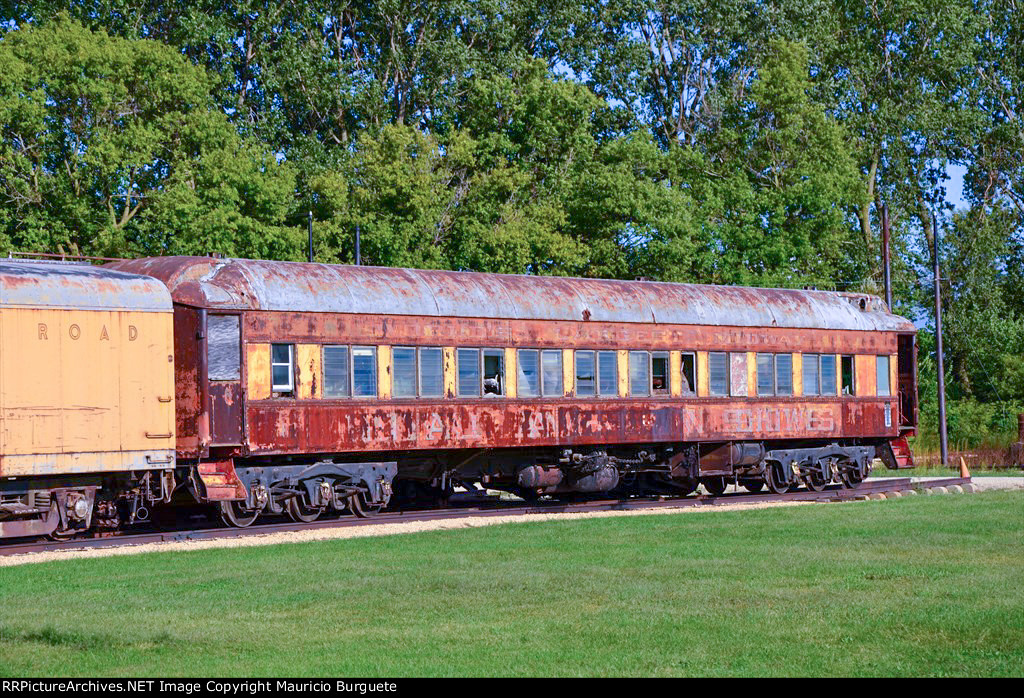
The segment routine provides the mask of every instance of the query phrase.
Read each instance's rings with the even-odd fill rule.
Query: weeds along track
[[[445,508],[386,512],[368,518],[344,517],[305,523],[285,521],[256,524],[246,528],[214,527],[183,527],[176,530],[153,530],[73,539],[64,541],[32,540],[0,545],[0,557],[42,552],[93,549],[160,543],[240,538],[284,532],[372,526],[393,523],[436,521],[466,518],[521,516],[548,514],[709,507],[726,508],[731,506],[780,502],[837,502],[898,497],[913,492],[943,493],[950,491],[974,491],[971,478],[946,478],[913,483],[910,478],[887,478],[864,482],[854,489],[831,486],[820,492],[801,490],[781,494],[761,493],[752,494],[730,493],[717,496],[705,495],[678,497],[637,497],[625,499],[595,499],[578,502],[544,501],[525,504],[514,502],[489,500],[471,501]]]

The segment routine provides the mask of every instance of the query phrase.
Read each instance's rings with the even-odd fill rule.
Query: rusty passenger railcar
[[[877,456],[890,468],[910,464],[905,437],[916,425],[915,328],[872,295],[504,275],[207,258],[168,257],[118,262],[114,268],[163,280],[174,301],[177,457],[192,469],[193,492],[203,501],[220,501],[227,520],[243,526],[262,511],[283,511],[307,521],[329,507],[348,507],[357,513],[386,502],[394,474],[402,494],[444,496],[454,483],[512,490],[524,496],[565,492],[630,491],[691,491],[700,482],[715,492],[734,479],[750,488],[820,487],[833,480],[856,486]]]
[[[53,534],[66,535],[92,527],[97,519],[114,526],[125,501],[133,501],[129,516],[145,513],[145,505],[168,500],[175,486],[175,463],[172,318],[171,298],[165,286],[155,279],[85,265],[0,260],[0,537]]]

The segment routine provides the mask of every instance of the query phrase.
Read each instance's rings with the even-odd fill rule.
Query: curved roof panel
[[[875,296],[808,290],[772,289],[652,282],[507,275],[253,260],[188,257],[166,257],[116,262],[110,268],[153,276],[167,283],[176,302],[206,308],[511,319],[593,321],[751,327],[776,327],[857,330],[915,331],[912,323],[890,313],[882,301]]]
[[[168,288],[157,280],[146,276],[127,273],[107,268],[75,263],[26,261],[5,259],[0,261],[0,307],[24,307],[96,310],[171,311],[173,306]]]

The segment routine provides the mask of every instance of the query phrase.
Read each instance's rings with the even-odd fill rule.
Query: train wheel
[[[815,492],[819,492],[823,491],[826,485],[826,482],[824,478],[819,472],[813,471],[805,477],[803,481],[807,488],[807,489]]]
[[[357,492],[349,497],[347,501],[350,510],[356,517],[363,518],[367,518],[380,512],[383,506],[377,505],[373,506],[369,505],[365,502],[362,494]]]
[[[296,523],[310,523],[316,520],[322,512],[322,510],[314,507],[307,507],[304,502],[300,501],[301,497],[291,497],[285,504],[285,510],[289,517]]]
[[[235,527],[242,528],[250,526],[260,514],[260,510],[245,510],[240,503],[236,501],[224,501],[220,503],[220,512],[222,520],[226,524]]]
[[[707,491],[712,495],[717,496],[724,494],[727,486],[727,482],[725,477],[718,477],[714,478],[708,478],[701,481]]]
[[[766,465],[764,480],[768,488],[772,493],[779,494],[785,493],[788,489],[790,483],[782,480],[781,465],[770,463]]]
[[[842,470],[840,478],[843,486],[849,489],[855,489],[860,485],[863,479],[858,471],[854,470]]]
[[[745,488],[748,492],[753,493],[757,493],[761,491],[764,487],[764,483],[760,480],[740,480],[739,484]]]

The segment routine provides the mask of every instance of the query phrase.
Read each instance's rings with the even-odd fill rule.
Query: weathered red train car
[[[444,496],[455,483],[511,490],[528,497],[546,493],[624,491],[692,491],[700,481],[715,492],[733,479],[753,490],[766,486],[778,491],[800,483],[816,489],[834,480],[855,487],[876,457],[892,468],[910,464],[905,437],[916,425],[915,327],[871,295],[824,292],[502,275],[207,258],[166,257],[118,262],[111,267],[163,280],[172,294],[174,314],[178,466],[190,468],[193,493],[202,501],[220,502],[226,520],[244,526],[265,510],[309,521],[332,506],[362,513],[387,502],[393,482],[403,496]]]

